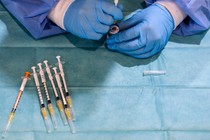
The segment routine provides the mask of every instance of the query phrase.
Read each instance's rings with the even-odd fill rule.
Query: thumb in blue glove
[[[117,51],[128,55],[137,58],[147,58],[161,51],[167,43],[170,36],[173,30],[174,26],[174,21],[171,15],[166,8],[158,4],[154,4],[143,10],[138,10],[135,14],[128,19],[120,23],[119,22],[119,26],[122,31],[118,34],[114,35],[107,39],[107,47],[111,50]]]
[[[90,39],[94,40],[98,40],[105,34],[109,31],[110,25],[112,25],[115,19],[116,20],[121,20],[123,16],[121,9],[117,7],[112,3],[108,0],[75,0],[68,8],[65,14],[64,19],[64,24],[65,30],[69,32],[82,38]]]

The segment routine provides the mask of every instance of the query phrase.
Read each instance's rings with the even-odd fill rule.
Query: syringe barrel
[[[60,77],[57,71],[57,69],[58,68],[54,67],[53,68],[55,75],[56,81],[61,95],[64,105],[68,105],[67,104],[63,91],[61,82]]]
[[[46,81],[43,69],[42,68],[42,63],[38,63],[37,65],[38,65],[40,70],[39,73],[40,74],[42,83],[45,82],[46,82]]]
[[[15,112],[17,108],[22,95],[23,91],[20,90],[14,104],[11,112]]]
[[[40,86],[40,85],[37,74],[36,69],[36,67],[34,66],[30,68],[33,70],[33,75],[36,86]]]
[[[50,70],[48,63],[48,61],[46,60],[42,62],[45,64],[47,73],[50,80],[54,78],[53,77]]]
[[[30,75],[30,72],[25,72],[25,77],[23,79],[19,92],[14,104],[12,111],[13,112],[15,112],[19,103],[20,100],[23,92],[26,84]]]
[[[63,68],[63,66],[60,59],[61,57],[60,56],[56,56],[56,57],[58,60],[58,65],[62,79],[65,91],[66,92],[68,92],[68,88],[66,82],[65,76]]]
[[[45,63],[47,73],[50,80],[51,84],[52,85],[55,96],[58,97],[58,93],[56,88],[55,85],[54,80],[49,67],[48,62],[47,60],[43,61],[44,65]]]

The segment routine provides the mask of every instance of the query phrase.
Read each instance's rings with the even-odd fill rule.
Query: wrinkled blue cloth
[[[33,37],[38,38],[46,37],[47,36],[59,34],[65,32],[49,20],[48,21],[47,16],[49,12],[55,5],[58,1],[58,0],[21,0],[22,1],[16,0],[0,0],[13,16],[15,16],[17,20],[21,23],[22,23],[25,28],[31,33]],[[175,2],[190,16],[185,21],[180,24],[174,32],[179,35],[191,35],[205,30],[209,28],[210,26],[210,7],[209,0],[196,0],[192,1],[186,0],[176,0]],[[154,2],[156,0],[147,0],[150,4]]]
[[[99,43],[76,38],[74,36],[60,35],[38,40],[32,39],[17,23],[0,4],[0,134],[3,132],[10,112],[16,97],[25,71],[31,71],[32,66],[47,59],[50,65],[56,66],[57,61],[55,56],[60,55],[65,63],[63,65],[69,90],[72,97],[77,119],[75,120],[76,134],[71,134],[68,126],[64,126],[61,119],[58,111],[55,105],[55,99],[49,81],[47,83],[54,107],[58,126],[56,131],[53,130],[51,134],[47,134],[40,112],[40,108],[36,89],[33,77],[27,84],[7,136],[4,140],[75,140],[183,140],[210,140],[210,86],[209,81],[210,61],[208,61],[210,56],[210,31],[192,36],[182,37],[172,35],[166,47],[160,55],[143,60],[139,59],[135,59],[121,54],[108,51]],[[157,76],[142,76],[143,70],[165,70],[167,75]],[[124,0],[125,8],[129,13],[140,6],[135,0],[131,1]],[[75,47],[91,47],[94,45],[101,48],[94,51],[85,50]],[[49,120],[50,128],[53,129],[51,121]]]
[[[35,0],[37,1],[31,0],[0,0],[2,3],[15,18],[27,29],[34,38],[36,38],[36,39],[45,37],[58,34],[65,32],[64,30],[63,30],[48,19],[47,16],[48,15],[50,10],[57,4],[58,0]]]

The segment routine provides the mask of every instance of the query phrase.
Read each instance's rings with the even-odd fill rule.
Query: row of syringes
[[[53,76],[52,74],[47,60],[43,61],[46,67],[45,70],[42,67],[42,63],[37,64],[39,68],[39,73],[37,73],[36,68],[34,65],[31,69],[33,70],[33,74],[30,74],[30,72],[26,72],[21,85],[19,92],[12,110],[9,116],[8,122],[4,131],[2,137],[5,137],[10,125],[14,117],[15,112],[26,84],[29,79],[31,75],[33,75],[36,86],[40,104],[42,117],[43,117],[47,132],[49,133],[51,132],[50,127],[48,122],[47,111],[47,110],[48,109],[52,122],[54,129],[58,128],[57,127],[57,124],[54,112],[54,110],[48,90],[47,84],[44,71],[45,72],[46,71],[51,84],[55,95],[56,100],[56,104],[61,116],[62,120],[64,124],[65,125],[69,124],[72,133],[75,133],[75,129],[73,124],[73,120],[75,120],[75,115],[73,109],[72,100],[69,94],[65,78],[65,76],[62,63],[60,59],[60,56],[57,56],[59,71],[60,69],[60,73],[57,72],[57,67],[53,67],[54,74],[56,81],[60,93],[60,97],[58,94],[58,91],[57,91]],[[38,75],[41,77],[41,82],[44,88],[45,93],[47,101],[47,109],[46,108],[44,102],[42,94],[41,87],[39,82]],[[64,96],[63,86],[65,91],[65,95]]]

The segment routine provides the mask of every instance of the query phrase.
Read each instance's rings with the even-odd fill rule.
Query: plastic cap
[[[60,59],[61,56],[56,56],[57,59]]]
[[[36,66],[32,66],[31,69],[34,70],[36,69]]]
[[[46,60],[44,60],[43,63],[47,64],[48,61]]]
[[[25,72],[25,77],[30,77],[30,72]]]
[[[57,67],[54,67],[51,69],[56,70],[57,70]]]

